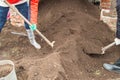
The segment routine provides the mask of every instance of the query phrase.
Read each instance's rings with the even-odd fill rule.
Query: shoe
[[[118,73],[120,73],[120,67],[113,64],[110,64],[104,63],[103,66],[106,70],[111,71]]]
[[[36,42],[34,34],[32,30],[28,29],[27,31],[28,37],[30,41],[30,42],[36,49],[40,49],[41,48],[40,44],[39,44]]]

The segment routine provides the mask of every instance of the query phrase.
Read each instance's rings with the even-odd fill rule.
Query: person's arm
[[[38,6],[39,0],[30,0],[30,22],[37,25],[37,21],[38,13]]]

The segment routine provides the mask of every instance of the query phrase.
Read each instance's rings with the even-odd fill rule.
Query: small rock
[[[35,74],[34,72],[34,76],[37,76],[38,75],[37,71]]]
[[[96,70],[94,73],[95,75],[100,76],[101,74],[100,70]]]

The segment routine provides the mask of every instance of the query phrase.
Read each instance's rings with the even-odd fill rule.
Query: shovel
[[[101,49],[102,51],[101,55],[102,54],[105,54],[105,51],[110,48],[116,44],[117,43],[113,42],[112,43],[106,46]]]
[[[94,47],[95,48],[90,50],[92,51],[88,50],[90,51],[86,52],[86,54],[91,55],[100,55],[105,54],[105,52],[110,48],[112,47],[117,43],[114,42],[110,43],[110,44],[106,46],[101,48],[100,50],[99,47],[95,47],[98,48],[97,50],[93,50],[96,48]]]
[[[3,1],[13,10],[24,20],[27,24],[29,24],[30,27],[34,25],[30,23],[31,22],[27,20],[18,10],[14,5],[12,5],[8,2],[6,1],[8,0]],[[55,41],[50,42],[38,29],[35,29],[35,30],[47,43],[53,48]]]

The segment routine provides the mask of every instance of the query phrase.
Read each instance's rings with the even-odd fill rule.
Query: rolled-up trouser
[[[5,23],[6,23],[8,11],[9,11],[9,7],[4,7],[0,6],[0,33],[2,31],[2,27],[3,28]],[[16,7],[19,11],[25,18],[29,20],[28,9],[28,5],[26,1],[25,3],[17,5],[16,6]],[[26,29],[30,29],[28,24],[25,22],[25,27]]]

